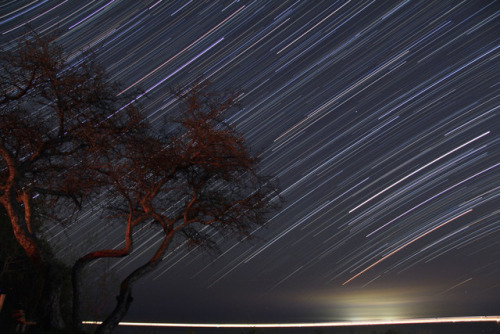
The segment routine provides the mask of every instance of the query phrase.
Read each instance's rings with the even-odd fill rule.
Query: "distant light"
[[[500,322],[500,316],[471,316],[467,317],[455,317],[433,318],[408,319],[388,320],[345,321],[326,322],[306,323],[287,323],[247,324],[227,324],[193,323],[159,323],[137,322],[120,322],[119,325],[124,326],[160,327],[182,327],[205,328],[291,328],[314,327],[334,327],[357,326],[392,325],[415,324],[438,323],[474,322]],[[85,325],[98,325],[103,322],[98,321],[81,321]]]

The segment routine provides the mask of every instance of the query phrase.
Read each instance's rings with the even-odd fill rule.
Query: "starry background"
[[[262,159],[262,172],[278,177],[286,204],[271,216],[266,227],[255,231],[251,242],[222,241],[220,253],[214,257],[196,249],[188,250],[181,244],[174,245],[159,269],[136,285],[134,302],[126,319],[132,321],[256,322],[321,321],[395,318],[399,317],[492,315],[500,313],[500,18],[500,1],[58,1],[3,1],[0,5],[0,41],[3,46],[25,32],[27,24],[43,35],[59,29],[58,42],[65,47],[70,62],[83,50],[93,50],[114,79],[123,82],[125,91],[141,87],[149,97],[140,99],[151,122],[159,128],[178,107],[168,88],[193,82],[199,77],[212,82],[215,89],[240,89],[241,110],[227,117]],[[62,256],[88,243],[89,236],[109,236],[103,243],[117,246],[120,239],[102,228],[95,212],[88,212],[71,231],[53,237]],[[109,269],[121,276],[134,268],[158,241],[154,230],[138,231],[139,246],[134,257],[109,264]]]

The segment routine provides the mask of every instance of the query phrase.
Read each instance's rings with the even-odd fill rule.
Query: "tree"
[[[158,266],[174,236],[183,236],[190,245],[215,246],[211,236],[216,232],[243,237],[248,236],[253,226],[265,224],[265,214],[279,202],[271,201],[278,199],[275,185],[269,178],[258,175],[258,159],[249,152],[242,137],[230,126],[224,122],[224,116],[234,105],[235,94],[212,93],[203,86],[195,85],[178,94],[179,99],[183,102],[182,114],[173,122],[178,125],[176,130],[167,134],[157,133],[149,128],[122,142],[101,166],[101,172],[110,178],[109,194],[114,199],[116,215],[126,221],[125,246],[119,250],[107,249],[90,253],[79,259],[74,267],[74,282],[78,282],[79,271],[89,262],[101,257],[125,256],[131,252],[133,243],[132,232],[139,224],[151,224],[161,231],[163,238],[152,257],[145,263],[136,269],[122,281],[115,309],[99,328],[97,333],[109,333],[125,315],[132,301],[132,284]],[[78,307],[78,291],[74,307]],[[76,325],[81,319],[75,319]]]
[[[0,61],[0,203],[6,210],[15,238],[38,269],[43,280],[42,302],[39,309],[40,323],[47,328],[64,328],[59,305],[62,281],[61,266],[49,247],[42,247],[43,235],[41,228],[42,222],[69,222],[87,198],[100,190],[100,185],[94,181],[95,168],[89,168],[97,163],[101,151],[106,150],[117,137],[127,133],[139,119],[133,116],[136,112],[131,105],[125,112],[117,113],[116,85],[109,82],[105,72],[87,55],[83,55],[74,63],[67,63],[62,48],[53,43],[53,38],[41,37],[35,34],[31,34],[8,49],[1,52]]]
[[[155,130],[134,105],[117,98],[118,85],[109,82],[105,72],[86,55],[82,55],[76,63],[67,63],[60,48],[51,40],[34,35],[24,41],[13,51],[3,53],[1,61],[4,72],[0,76],[0,202],[6,209],[16,239],[43,274],[48,302],[42,315],[43,321],[53,327],[63,327],[58,311],[61,285],[57,261],[49,249],[40,246],[44,236],[34,226],[49,221],[68,221],[94,198],[110,197],[112,205],[101,209],[110,214],[100,223],[121,222],[124,229],[124,247],[120,249],[105,249],[92,251],[76,260],[72,269],[73,291],[73,327],[78,328],[81,323],[80,315],[82,272],[87,264],[98,259],[124,257],[133,251],[133,231],[141,225],[149,224],[161,232],[162,240],[150,259],[131,273],[122,281],[115,309],[96,330],[100,333],[110,333],[125,315],[132,301],[132,285],[159,265],[174,237],[184,237],[189,245],[216,247],[212,236],[216,233],[243,238],[249,235],[254,226],[264,224],[267,212],[280,203],[276,185],[271,178],[260,175],[257,157],[250,152],[242,136],[223,120],[235,106],[235,93],[211,92],[205,84],[194,85],[176,92],[182,111],[162,130]]]

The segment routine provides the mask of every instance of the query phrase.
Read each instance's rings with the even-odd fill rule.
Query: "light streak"
[[[32,22],[33,21],[46,14],[57,8],[67,2],[69,0],[66,0],[62,2],[48,10],[38,15],[33,18],[14,27],[2,33],[5,34],[6,34],[15,30]]]
[[[193,1],[191,0],[190,0],[185,3],[178,9],[171,14],[171,16],[173,16],[177,14],[177,13],[183,9]]]
[[[406,211],[390,221],[381,226],[367,235],[366,236],[367,238],[371,236],[390,224],[407,214],[413,211],[419,207],[425,204],[456,187],[490,170],[499,166],[500,166],[500,163],[498,163],[473,175],[472,176],[465,179],[446,189],[435,195],[422,202],[410,209]]]
[[[409,174],[387,187],[377,193],[360,204],[349,211],[350,214],[362,206],[380,195],[390,189],[412,176],[418,172],[440,160],[460,149],[473,142],[489,134],[491,132],[488,131],[472,139],[465,143],[446,153],[428,163]]]
[[[68,30],[70,30],[80,24],[94,16],[96,14],[100,12],[106,8],[107,7],[115,1],[113,0],[112,0],[106,4],[95,11],[81,20],[74,24],[69,27]]]
[[[252,49],[255,45],[259,43],[268,36],[272,33],[277,30],[283,25],[289,21],[289,18],[285,20],[277,26],[263,36],[251,45],[237,55],[231,58],[225,65],[220,67],[215,71],[208,76],[207,75],[207,80],[211,77],[230,64],[247,52],[247,51]],[[250,95],[250,92],[246,93]]]
[[[158,1],[152,5],[148,8],[150,10],[156,6],[164,0],[160,0]]]
[[[388,61],[369,74],[365,76],[327,102],[311,113],[305,118],[301,121],[286,131],[274,140],[274,142],[278,141],[292,131],[328,107],[354,89],[358,87],[366,81],[404,56],[410,51],[406,50],[399,54]]]
[[[383,257],[366,268],[343,283],[342,285],[345,285],[351,281],[367,271],[386,259],[403,249],[428,234],[453,221],[458,218],[472,211],[472,209],[469,209],[469,210],[462,213],[454,217],[435,227],[422,234],[410,241],[404,244],[395,250]]]
[[[34,4],[39,1],[35,0],[25,5],[6,14],[0,16],[0,20],[11,15],[29,6],[33,5],[33,7],[23,11],[23,12],[17,14],[3,21],[0,21],[0,25],[8,22],[32,10],[42,5],[48,1],[48,0],[43,1],[40,3],[36,5],[34,5]]]
[[[443,294],[451,290],[456,288],[457,287],[462,285],[472,280],[472,276],[471,278],[465,280],[447,289],[440,294]]]
[[[315,327],[334,327],[357,326],[401,325],[408,324],[422,324],[445,323],[478,322],[500,322],[500,316],[469,316],[465,317],[451,317],[429,318],[404,319],[388,320],[372,320],[350,321],[343,321],[304,323],[269,323],[261,324],[239,323],[227,324],[205,323],[161,323],[139,322],[119,322],[120,326],[155,327],[181,327],[204,328],[292,328]],[[102,321],[81,321],[85,325],[100,325]]]
[[[210,50],[222,41],[224,40],[224,37],[221,37],[221,38],[194,57],[183,65],[178,68],[174,71],[169,74],[165,77],[139,95],[128,103],[121,107],[117,112],[121,111],[147,94],[173,76],[196,60],[204,54]],[[108,118],[112,116],[113,114],[112,115],[108,117]]]
[[[133,87],[142,82],[152,75],[165,66],[194,45],[217,29],[241,11],[245,6],[243,6],[228,17],[207,32],[193,42],[163,63],[147,74],[117,94],[118,96],[129,90]],[[180,11],[184,6],[179,9]]]
[[[383,16],[380,20],[382,21],[386,19],[398,10],[409,2],[408,0],[400,4]]]
[[[327,16],[323,19],[317,23],[312,27],[306,31],[287,45],[277,52],[277,54],[281,53],[283,51],[307,34],[312,30],[316,28],[319,25],[337,12],[350,2],[350,0],[349,0],[341,6]]]

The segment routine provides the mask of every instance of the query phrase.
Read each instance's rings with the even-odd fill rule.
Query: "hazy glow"
[[[287,323],[249,324],[219,324],[197,323],[157,323],[135,322],[120,322],[119,325],[124,326],[137,326],[160,327],[183,327],[206,328],[290,328],[313,327],[333,327],[356,326],[385,325],[419,324],[432,323],[444,323],[467,322],[500,322],[500,316],[470,316],[468,317],[456,317],[434,318],[409,319],[387,320],[375,320],[353,321],[320,322],[312,323]],[[98,325],[102,322],[96,321],[83,321],[82,323],[86,325]]]

